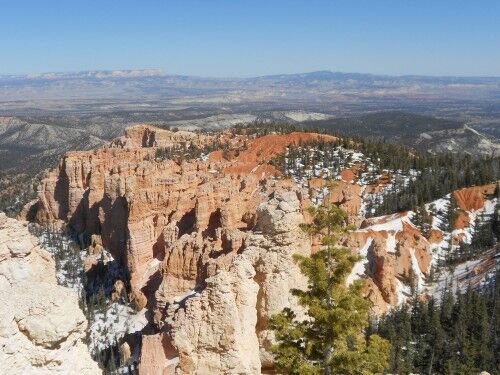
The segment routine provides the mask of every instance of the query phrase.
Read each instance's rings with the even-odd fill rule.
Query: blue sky
[[[149,1],[108,0],[94,1],[20,0],[10,1],[0,0],[0,74],[16,74],[55,71],[161,68],[167,73],[209,76],[245,76],[325,70],[389,74],[462,75],[500,75],[500,0],[383,0],[307,1],[209,0]]]

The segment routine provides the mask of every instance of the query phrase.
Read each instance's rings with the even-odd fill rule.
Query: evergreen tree
[[[304,230],[313,235],[322,235],[323,249],[310,257],[296,256],[301,270],[309,279],[307,290],[292,290],[293,294],[298,297],[299,304],[305,308],[308,318],[304,320],[298,320],[293,311],[287,309],[272,318],[271,327],[275,330],[277,343],[273,348],[277,367],[286,370],[288,374],[314,375],[318,374],[347,374],[356,375],[381,374],[387,365],[390,347],[389,342],[376,335],[366,336],[366,329],[369,324],[369,303],[362,295],[362,281],[358,280],[347,286],[347,278],[359,257],[351,254],[350,250],[336,245],[339,237],[352,229],[347,223],[347,214],[335,205],[312,208],[313,222],[309,225],[304,225]]]
[[[428,236],[432,227],[431,225],[432,221],[431,222],[432,218],[427,211],[424,205],[420,205],[415,208],[415,210],[414,215],[412,219],[412,221],[415,225],[424,235],[424,236]]]
[[[482,213],[477,216],[473,226],[474,230],[474,233],[471,244],[473,249],[481,249],[488,248],[494,246],[496,242],[495,229],[495,217],[490,216]]]
[[[480,291],[469,289],[465,293],[456,295],[448,288],[438,300],[431,297],[427,300],[413,299],[411,309],[406,305],[396,308],[380,319],[374,331],[392,342],[389,367],[389,373],[406,374],[410,373],[429,374],[477,374],[484,370],[497,375],[500,371],[500,361],[497,354],[500,350],[498,313],[500,309],[498,302],[500,292],[496,284],[499,270]]]

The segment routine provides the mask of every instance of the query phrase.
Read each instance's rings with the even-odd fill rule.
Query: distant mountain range
[[[269,100],[300,99],[335,100],[350,95],[376,98],[397,96],[423,98],[435,97],[439,98],[486,99],[498,99],[500,95],[500,77],[441,77],[419,76],[392,76],[324,71],[296,74],[284,74],[245,78],[214,78],[164,74],[160,69],[142,70],[89,71],[66,73],[49,73],[25,75],[0,75],[0,101],[107,98],[131,99],[139,97],[153,99],[186,96],[203,96],[224,95],[229,96],[218,100],[229,102],[233,100]]]
[[[203,79],[213,81],[213,80],[228,81],[260,81],[264,80],[273,81],[309,81],[314,80],[331,81],[354,80],[361,80],[367,82],[394,79],[400,80],[434,82],[461,83],[480,83],[496,81],[500,82],[500,77],[490,76],[435,76],[413,75],[385,75],[365,73],[359,73],[337,72],[326,70],[301,73],[279,74],[249,77],[230,77],[222,78],[182,75],[176,75],[168,74],[160,69],[141,69],[137,70],[101,70],[66,72],[51,72],[17,75],[0,75],[0,80],[19,79],[29,79],[33,80],[44,79],[86,79],[125,78],[162,77],[177,77],[180,79],[192,79],[196,80]]]
[[[93,79],[116,78],[136,78],[156,76],[162,76],[165,74],[159,69],[147,69],[145,70],[105,70],[91,71],[69,72],[53,72],[19,75],[0,75],[0,80],[10,81],[11,80],[45,80],[68,79]]]

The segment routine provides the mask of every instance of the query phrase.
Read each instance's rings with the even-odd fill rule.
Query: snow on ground
[[[468,261],[458,265],[453,272],[443,266],[439,267],[438,280],[433,283],[427,283],[427,278],[420,269],[414,249],[410,249],[412,271],[415,276],[416,289],[420,292],[426,292],[432,295],[438,295],[449,286],[450,280],[453,280],[452,285],[453,290],[459,289],[464,292],[469,284],[479,286],[488,281],[489,274],[481,275],[471,271],[476,268],[484,267],[484,262],[500,262],[500,255],[496,253],[494,261],[490,259],[492,255],[483,256],[479,259]],[[435,266],[441,263],[450,251],[456,251],[460,246],[451,244],[451,239],[459,235],[463,236],[465,243],[471,243],[475,231],[474,224],[477,219],[493,215],[497,203],[497,199],[486,200],[484,207],[479,210],[468,212],[471,225],[461,229],[457,229],[450,232],[445,230],[444,220],[448,214],[450,203],[450,194],[427,204],[426,208],[432,216],[432,229],[439,230],[443,233],[443,241],[430,245],[432,256],[431,266]],[[388,253],[395,253],[397,247],[395,234],[403,229],[403,223],[413,224],[411,220],[414,215],[413,211],[409,211],[405,215],[393,214],[369,219],[373,224],[359,230],[364,232],[375,231],[388,231],[388,237],[386,243]],[[397,280],[397,287],[398,303],[405,301],[411,293],[409,285],[405,285],[401,280]],[[356,274],[361,274],[361,268],[365,265],[361,262],[355,265],[355,271],[348,277],[351,283]],[[492,266],[489,272],[494,272],[495,266]]]
[[[131,308],[115,301],[103,312],[96,313],[93,318],[89,328],[90,334],[90,340],[89,349],[95,354],[108,348],[118,344],[120,339],[127,334],[136,332],[141,330],[146,326],[148,322],[145,315],[146,308],[137,313]]]
[[[96,293],[102,290],[106,293],[111,293],[115,279],[122,278],[123,268],[116,262],[108,251],[104,250],[96,259],[106,265],[107,269],[104,279],[99,278],[90,284],[86,278],[83,270],[84,260],[87,255],[86,251],[81,249],[70,238],[54,228],[34,226],[30,228],[38,238],[41,246],[51,253],[56,261],[56,275],[59,284],[75,289],[83,299],[85,289],[89,293]],[[145,316],[146,308],[138,313],[130,307],[120,302],[114,302],[110,304],[108,300],[104,300],[101,307],[87,305],[87,311],[89,323],[89,350],[94,355],[117,344],[127,334],[142,330],[148,322]],[[154,273],[161,262],[155,259],[148,264],[147,275]]]
[[[59,285],[68,287],[76,291],[79,295],[83,288],[82,278],[83,276],[83,262],[87,253],[78,247],[73,240],[55,228],[35,226],[31,226],[30,229],[35,236],[37,236],[40,245],[52,255],[56,263],[56,278]]]
[[[436,200],[425,205],[426,210],[432,215],[432,229],[440,230],[442,226],[443,222],[442,217],[447,214],[450,204],[450,193],[444,197]]]
[[[423,288],[425,281],[425,276],[421,270],[417,259],[415,255],[415,251],[414,249],[410,249],[411,263],[412,271],[415,276],[417,292],[423,290]]]
[[[432,228],[439,230],[443,233],[443,240],[439,243],[430,245],[432,253],[432,265],[435,266],[446,257],[449,252],[458,251],[459,245],[451,245],[451,239],[457,236],[463,236],[463,243],[470,244],[474,235],[476,219],[493,215],[497,202],[497,198],[486,200],[483,208],[473,211],[468,211],[469,221],[469,225],[462,229],[456,229],[450,232],[443,228],[443,218],[446,214],[450,206],[450,193],[444,197],[427,204],[426,207],[433,216]],[[448,288],[454,291],[458,290],[464,293],[469,285],[476,286],[481,286],[481,284],[487,282],[489,275],[475,274],[472,270],[487,260],[489,255],[485,255],[478,259],[475,259],[458,264],[454,269],[440,267],[437,281],[431,284],[426,286],[428,293],[434,296],[439,297]],[[500,255],[496,254],[494,263],[498,264]],[[490,272],[494,272],[495,266],[493,266]]]
[[[190,290],[183,294],[184,295],[177,296],[173,299],[174,303],[180,303],[186,300],[186,299],[196,295],[197,293],[195,289],[191,290]]]
[[[358,254],[363,257],[362,259],[355,264],[350,274],[347,278],[347,284],[349,285],[356,280],[365,275],[366,271],[366,267],[369,261],[367,255],[368,255],[368,251],[373,242],[373,238],[368,238],[368,239],[364,246],[360,249]]]
[[[352,152],[351,156],[352,160],[352,162],[360,162],[366,160],[366,157],[360,152]]]
[[[451,194],[448,194],[444,197],[436,200],[425,205],[426,208],[432,216],[432,229],[439,230],[443,233],[443,240],[439,243],[430,245],[432,252],[432,264],[434,265],[438,264],[439,260],[444,259],[449,251],[456,251],[459,247],[459,245],[451,245],[451,239],[459,236],[463,238],[463,243],[470,244],[476,230],[475,225],[477,219],[485,216],[487,217],[493,215],[498,200],[495,198],[486,200],[484,207],[478,210],[468,211],[467,213],[469,217],[469,225],[461,229],[456,229],[451,232],[447,230],[446,225],[444,225],[444,219],[448,212],[450,205]]]
[[[498,199],[496,198],[495,198],[491,200],[487,200],[483,209],[483,214],[488,215],[492,215],[494,214]]]
[[[369,230],[378,231],[388,231],[395,233],[399,232],[403,230],[403,221],[408,223],[410,222],[407,216],[403,216],[400,214],[394,214],[392,215],[384,216],[380,218],[382,222],[380,223],[374,222],[376,223],[360,230],[361,231],[365,232]]]
[[[323,187],[319,192],[317,192],[316,196],[312,199],[312,203],[317,206],[321,205],[326,197],[327,197],[330,191],[331,190],[327,187]]]
[[[140,283],[138,284],[140,288],[141,288],[146,285],[150,278],[160,269],[161,262],[158,258],[154,258],[150,260],[146,266]]]
[[[312,178],[321,178],[335,180],[340,180],[342,171],[349,168],[363,166],[358,175],[354,183],[361,187],[362,205],[358,215],[363,218],[367,214],[373,214],[376,206],[382,204],[385,196],[394,192],[395,186],[407,186],[411,180],[416,179],[420,172],[411,169],[408,174],[403,174],[402,170],[394,170],[380,169],[375,162],[361,152],[338,145],[332,146],[332,148],[324,150],[313,149],[306,146],[297,148],[300,151],[308,150],[308,154],[304,157],[304,153],[294,154],[295,160],[290,159],[291,153],[289,148],[285,154],[286,173],[300,186],[308,192],[308,181]],[[386,175],[391,175],[391,181],[379,186],[380,191],[368,193],[365,189],[367,185],[378,184],[381,177]],[[323,192],[319,191],[317,197],[313,197],[313,204],[318,205],[322,203],[325,195]],[[314,165],[306,165],[306,160],[318,160]]]
[[[443,237],[443,239],[440,243],[430,244],[431,256],[432,254],[431,265],[435,266],[439,264],[440,260],[444,259],[446,255],[447,251],[449,251],[449,236],[445,236],[447,237]]]
[[[395,234],[389,233],[388,236],[386,243],[386,251],[391,254],[395,254],[396,252],[396,239]]]
[[[396,286],[397,304],[399,305],[405,302],[411,295],[411,289],[409,285],[404,284],[398,279],[396,279]]]
[[[327,114],[315,112],[299,111],[289,111],[283,113],[284,116],[294,121],[299,122],[317,120],[322,120],[331,118],[333,116]]]
[[[355,163],[355,161],[362,160],[364,161],[369,160],[362,154],[350,149],[346,149],[341,146],[335,146],[330,149],[325,151],[303,147],[299,147],[298,150],[302,151],[305,149],[309,150],[308,157],[312,160],[320,160],[310,168],[308,170],[304,170],[305,166],[305,161],[300,157],[296,157],[294,165],[290,165],[289,152],[288,148],[285,157],[286,165],[289,166],[288,172],[291,176],[300,180],[303,177],[321,177],[326,174],[330,178],[334,179],[340,177],[340,171],[346,168],[352,167]]]
[[[495,273],[500,263],[500,253],[493,254],[494,250],[492,252],[479,259],[473,259],[457,265],[454,269],[443,269],[436,282],[428,286],[428,293],[436,298],[440,298],[445,291],[459,291],[463,294],[469,287],[480,288],[484,286],[494,279]],[[491,262],[491,266],[487,267],[487,262]],[[483,268],[484,267],[483,271],[477,271]]]
[[[408,186],[410,182],[418,177],[420,172],[411,169],[406,175],[401,171],[392,171],[379,169],[376,164],[359,152],[343,148],[342,146],[336,146],[326,151],[310,150],[308,155],[300,157],[292,161],[286,158],[287,172],[294,179],[296,183],[307,191],[309,187],[308,180],[314,177],[319,177],[327,179],[339,180],[341,171],[361,163],[364,167],[354,183],[361,186],[362,205],[360,211],[360,218],[375,213],[374,207],[383,203],[386,195],[394,193],[394,186]],[[463,236],[466,243],[470,243],[474,234],[474,221],[482,215],[493,215],[497,200],[487,200],[484,209],[468,212],[471,225],[463,229],[454,230],[451,234],[447,229],[449,225],[449,212],[451,204],[451,193],[424,206],[432,217],[431,229],[441,231],[444,239],[439,243],[429,244],[432,255],[431,266],[440,265],[450,251],[456,251],[460,246],[451,244],[451,239],[459,235]],[[395,254],[397,246],[395,234],[403,229],[403,224],[407,223],[413,226],[414,212],[410,211],[405,214],[395,214],[370,219],[371,224],[360,231],[388,231],[388,237],[386,243],[388,253]],[[426,285],[426,277],[420,269],[414,250],[411,249],[411,265],[415,279],[417,291],[425,292],[427,288],[432,288],[434,284]],[[403,303],[411,294],[410,285],[405,285],[401,280],[397,280],[398,303]],[[364,274],[366,263],[364,259],[356,264],[348,279],[349,283]],[[311,198],[313,205],[320,205],[329,192],[328,188],[322,188],[315,191]],[[380,178],[388,174],[392,175],[388,184],[380,185]],[[366,185],[377,185],[380,191],[367,193]],[[306,156],[310,160],[324,160],[310,167],[306,167]]]

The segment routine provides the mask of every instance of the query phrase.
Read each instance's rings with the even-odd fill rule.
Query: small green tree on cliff
[[[329,205],[311,209],[313,220],[311,224],[304,225],[303,229],[312,235],[322,235],[322,249],[310,257],[296,256],[300,269],[309,279],[308,287],[306,291],[295,289],[291,292],[298,297],[299,304],[305,308],[307,318],[299,321],[293,311],[288,308],[271,319],[271,327],[275,332],[277,344],[272,347],[276,366],[291,375],[330,375],[334,374],[357,375],[382,374],[388,363],[390,343],[377,335],[366,336],[365,332],[369,322],[369,302],[362,295],[362,280],[357,280],[347,286],[347,278],[356,262],[360,260],[359,256],[354,255],[347,249],[336,245],[339,238],[353,228],[347,225],[347,213],[335,205]]]

